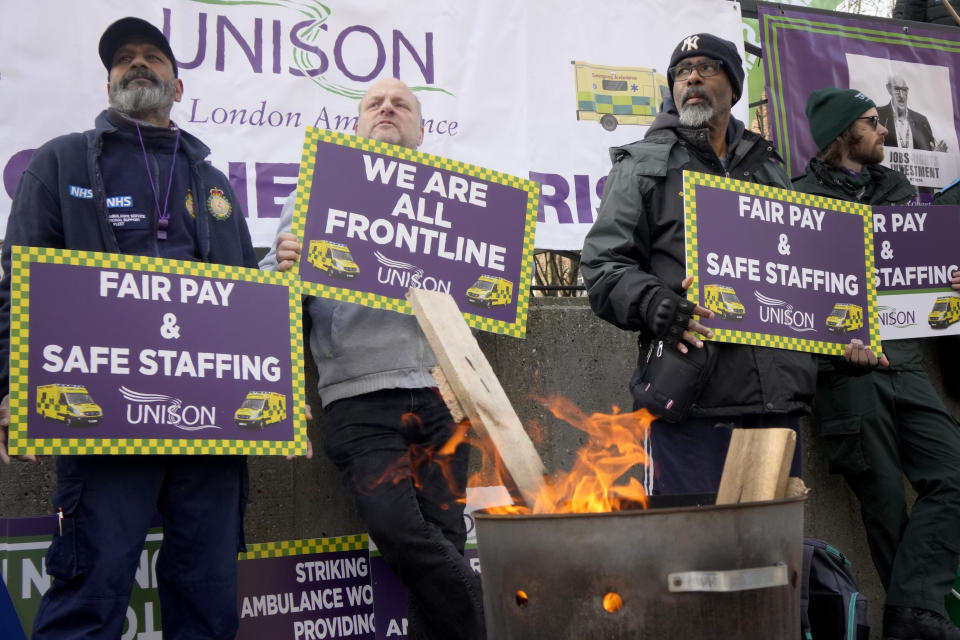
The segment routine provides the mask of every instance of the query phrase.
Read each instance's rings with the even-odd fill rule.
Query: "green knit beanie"
[[[814,141],[820,150],[824,148],[851,126],[854,121],[869,109],[876,106],[874,102],[860,91],[853,89],[841,89],[833,87],[826,87],[814,91],[809,95],[806,108],[806,114]]]

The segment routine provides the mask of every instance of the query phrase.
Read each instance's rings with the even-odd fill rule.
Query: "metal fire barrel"
[[[803,497],[744,504],[657,508],[655,495],[650,509],[607,513],[510,516],[475,512],[488,640],[679,639],[764,639],[791,640],[800,636],[799,606],[803,526]]]

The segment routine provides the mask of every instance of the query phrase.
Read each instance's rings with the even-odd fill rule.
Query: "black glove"
[[[670,344],[675,344],[680,341],[684,332],[688,330],[688,323],[692,316],[695,304],[666,287],[661,287],[651,294],[646,306],[646,324],[658,339],[662,339]]]

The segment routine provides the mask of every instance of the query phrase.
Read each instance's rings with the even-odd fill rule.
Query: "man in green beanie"
[[[842,474],[858,498],[874,563],[887,593],[883,619],[883,640],[960,640],[960,630],[948,621],[943,601],[956,579],[960,544],[960,429],[932,387],[922,366],[922,357],[916,340],[884,341],[881,366],[868,373],[847,366],[837,358],[821,358],[814,410],[832,472]],[[904,175],[882,166],[886,129],[879,121],[875,104],[863,94],[853,89],[824,88],[810,93],[806,110],[812,135],[820,151],[807,167],[806,174],[793,182],[796,190],[817,195],[873,205],[904,205],[916,192]],[[904,473],[919,495],[908,517],[903,479]],[[960,279],[954,274],[953,289],[960,289]]]

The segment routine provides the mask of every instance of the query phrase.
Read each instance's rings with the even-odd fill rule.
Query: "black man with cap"
[[[631,383],[635,408],[645,408],[660,417],[652,424],[648,451],[652,459],[645,485],[655,494],[716,493],[733,428],[774,427],[798,428],[800,415],[807,413],[814,392],[816,367],[810,353],[723,343],[705,343],[699,336],[712,336],[711,330],[699,321],[708,322],[714,313],[688,299],[684,247],[683,170],[699,171],[787,189],[790,182],[772,145],[731,115],[731,107],[742,97],[744,74],[741,58],[733,43],[706,32],[685,37],[672,52],[667,75],[673,101],[667,101],[643,140],[610,150],[614,166],[607,180],[597,220],[585,238],[581,266],[591,306],[600,317],[625,330],[639,332],[640,359]],[[677,389],[682,401],[665,407],[648,390],[666,387]],[[799,445],[790,475],[800,475]]]

